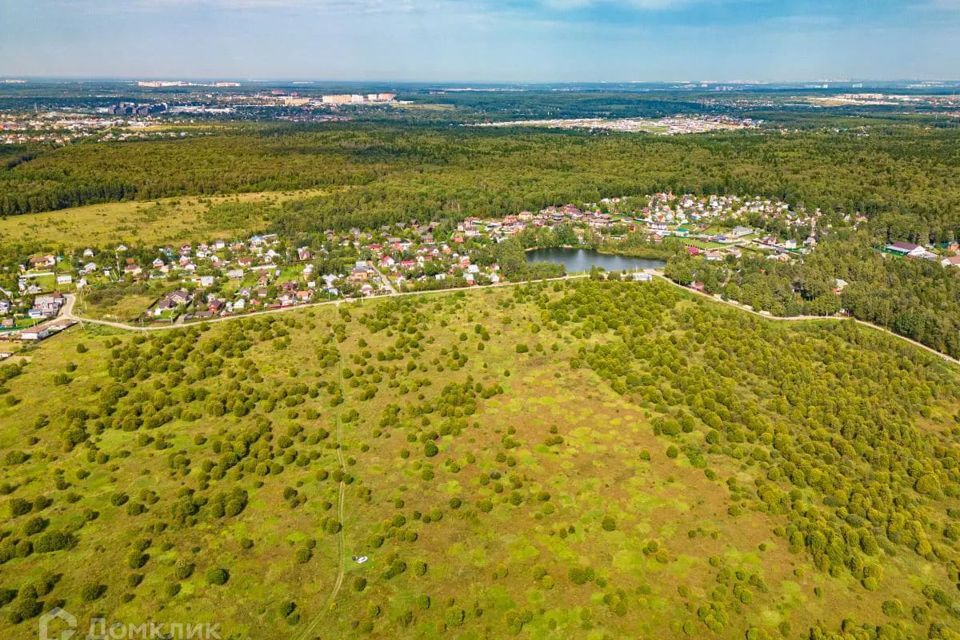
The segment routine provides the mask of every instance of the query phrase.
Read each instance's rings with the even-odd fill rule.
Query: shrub
[[[587,567],[572,567],[569,571],[569,577],[571,581],[578,585],[582,585],[593,580],[595,576],[593,568]]]
[[[76,541],[73,535],[57,531],[48,531],[40,536],[37,540],[34,546],[34,550],[38,553],[47,553],[67,549],[75,545]]]
[[[147,563],[149,559],[149,555],[134,551],[130,556],[128,560],[128,566],[132,569],[138,569],[143,567]]]
[[[15,465],[20,464],[28,460],[30,455],[21,451],[13,450],[7,452],[4,458],[5,465]]]
[[[10,511],[13,518],[30,512],[33,506],[31,502],[21,498],[13,498],[10,503]]]
[[[41,517],[33,517],[24,524],[24,535],[31,536],[41,532],[47,527],[49,521]]]
[[[193,573],[195,568],[194,564],[180,559],[175,566],[175,575],[180,580],[184,580],[190,577]]]
[[[105,585],[94,583],[87,583],[81,589],[81,596],[84,601],[88,602],[92,602],[102,597],[108,589]]]
[[[18,593],[17,589],[0,589],[0,608],[4,607],[15,599]]]
[[[313,555],[311,549],[306,547],[302,547],[296,551],[296,559],[299,564],[304,564],[310,561]]]
[[[17,624],[25,620],[35,617],[41,613],[43,605],[31,594],[25,594],[21,593],[20,597],[14,602],[8,617],[12,623]]]
[[[230,577],[229,572],[224,568],[214,568],[206,571],[206,579],[209,584],[214,585],[223,585],[227,583]]]

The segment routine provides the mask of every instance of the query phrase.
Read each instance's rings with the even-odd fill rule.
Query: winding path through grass
[[[345,575],[346,550],[345,539],[345,496],[346,484],[345,479],[346,467],[342,453],[342,422],[340,418],[340,412],[339,407],[334,414],[335,425],[336,453],[342,475],[339,483],[338,506],[338,519],[340,526],[337,537],[337,576],[333,587],[322,609],[308,623],[301,634],[296,637],[300,640],[307,640],[325,618],[325,614],[335,606],[337,596],[342,586]],[[342,395],[344,390],[342,367],[342,356],[336,341],[337,336],[333,335],[334,346],[337,350],[337,361],[339,385]]]
[[[717,298],[712,295],[697,291],[670,280],[661,272],[649,270],[654,276],[688,293],[700,296],[715,303],[725,305],[770,321],[795,322],[809,321],[826,322],[854,322],[862,326],[868,327],[904,341],[955,365],[960,366],[960,360],[881,326],[862,320],[850,317],[828,316],[775,316],[749,309],[737,301]],[[73,309],[75,298],[74,294],[66,294],[67,302],[58,317],[85,323],[111,327],[131,331],[163,331],[197,325],[224,322],[245,318],[280,313],[329,305],[337,305],[347,302],[357,302],[364,299],[341,299],[272,309],[239,315],[193,321],[189,323],[153,326],[137,326],[124,323],[92,319],[75,315]],[[373,300],[391,297],[426,295],[482,290],[523,285],[530,282],[523,281],[423,291],[395,292],[369,298]],[[576,274],[534,281],[532,282],[551,282],[590,277],[588,274]]]

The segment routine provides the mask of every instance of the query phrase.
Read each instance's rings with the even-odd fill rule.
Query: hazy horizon
[[[75,79],[298,79],[319,81],[520,83],[721,81],[726,82],[788,82],[941,80],[956,76],[960,60],[960,0],[859,1],[791,0],[446,0],[66,0],[41,0],[19,3],[0,2],[0,76]]]

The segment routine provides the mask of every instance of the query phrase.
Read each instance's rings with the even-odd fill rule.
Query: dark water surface
[[[539,249],[527,252],[526,256],[527,262],[549,262],[563,264],[567,272],[571,273],[588,271],[594,266],[610,271],[633,271],[643,269],[662,269],[665,265],[665,261],[628,257],[609,254],[602,254],[596,251],[588,249],[555,248],[551,249]]]

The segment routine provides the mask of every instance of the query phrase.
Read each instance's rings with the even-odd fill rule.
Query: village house
[[[34,304],[31,312],[36,311],[40,317],[45,317],[54,316],[58,314],[61,307],[65,301],[64,297],[58,293],[53,294],[39,295],[34,300]]]
[[[55,266],[56,262],[55,256],[51,254],[47,254],[43,255],[33,256],[28,259],[29,269],[36,269],[49,268]]]
[[[951,256],[953,257],[948,257],[941,260],[941,264],[946,267],[960,267],[960,256]]]
[[[922,246],[907,242],[901,241],[886,245],[883,249],[889,253],[909,257],[921,257],[927,252]]]
[[[35,327],[23,330],[20,334],[20,339],[24,341],[39,341],[45,339],[51,335],[49,328],[41,326]]]
[[[173,311],[188,304],[192,301],[192,297],[190,293],[185,290],[180,289],[165,295],[157,304],[154,310],[154,316],[160,316],[167,312]]]

